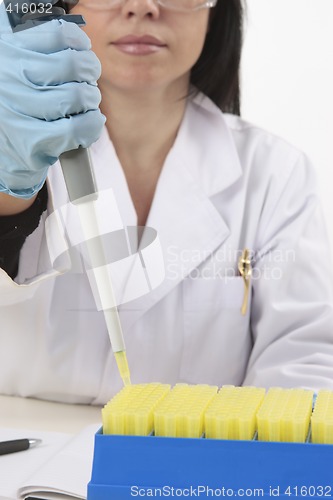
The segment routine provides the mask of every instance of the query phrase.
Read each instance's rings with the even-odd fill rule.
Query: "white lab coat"
[[[164,253],[166,277],[162,284],[149,294],[119,307],[133,383],[156,381],[174,384],[178,382],[194,383],[303,387],[316,389],[333,386],[333,300],[331,263],[322,215],[316,194],[313,170],[306,157],[284,141],[234,116],[225,116],[207,99],[199,95],[188,103],[185,116],[175,143],[167,158],[159,180],[147,224],[157,230]],[[99,404],[106,402],[122,385],[112,355],[102,313],[98,312],[85,274],[60,273],[51,267],[47,257],[44,225],[42,221],[40,226],[27,240],[21,252],[19,274],[14,282],[0,269],[0,393],[72,402]],[[136,225],[136,215],[123,172],[106,131],[91,149],[99,188],[113,187],[120,213],[125,225]],[[252,251],[253,276],[250,301],[246,316],[241,314],[245,283],[237,273],[237,259],[246,246]],[[49,212],[66,200],[66,192],[60,168],[53,166],[48,177]]]

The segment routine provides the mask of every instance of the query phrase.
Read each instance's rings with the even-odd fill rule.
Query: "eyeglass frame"
[[[181,8],[171,7],[164,5],[165,1],[169,0],[154,0],[157,4],[166,9],[181,12],[194,12],[206,8],[212,8],[216,6],[218,0],[206,0],[200,5],[194,8],[189,9],[185,8]],[[85,5],[85,7],[89,9],[98,11],[107,10],[111,10],[114,8],[121,7],[127,0],[119,0],[119,5],[108,7],[97,8],[90,6],[94,4],[94,0],[91,0],[91,5]],[[64,3],[74,6],[78,4],[80,0],[64,0]],[[83,0],[82,5],[86,2]]]

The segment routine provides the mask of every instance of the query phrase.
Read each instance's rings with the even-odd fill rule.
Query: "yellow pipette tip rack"
[[[333,392],[328,390],[320,390],[318,393],[313,413],[311,419],[311,426],[312,442],[318,444],[333,444]]]
[[[323,390],[319,392],[313,412],[313,392],[305,389],[270,388],[267,392],[262,388],[247,386],[240,387],[224,386],[218,391],[218,387],[204,384],[193,385],[178,384],[171,388],[169,384],[152,383],[125,386],[102,410],[103,434],[146,436],[153,434],[158,437],[201,438],[229,440],[254,440],[272,442],[294,442],[303,443],[310,440],[314,443],[333,444],[333,391]]]
[[[165,396],[170,391],[170,386],[165,384],[152,383],[148,384],[126,385],[102,410],[103,434],[114,434],[144,436],[148,435],[153,431],[154,419],[153,413],[156,406]]]
[[[258,436],[258,440],[265,441],[298,442],[305,442],[308,434],[313,401],[313,391],[302,389],[293,389],[271,388],[267,393],[257,414]]]
[[[124,384],[124,386],[130,385],[131,383],[130,374],[126,353],[126,351],[119,351],[114,353],[114,354],[118,368],[120,375]]]
[[[217,392],[218,386],[177,384],[167,395],[156,408],[154,412],[154,422],[155,436],[194,438],[200,438],[204,431],[204,413],[208,405]]]
[[[188,492],[193,485],[194,496],[225,496],[221,488],[221,478],[225,480],[232,496],[248,491],[268,499],[273,496],[315,498],[332,495],[333,432],[333,391],[320,390],[313,410],[313,392],[305,389],[272,388],[266,392],[263,388],[224,386],[218,392],[216,387],[204,385],[192,386],[180,383],[171,390],[169,386],[161,384],[143,384],[124,387],[103,410],[103,429],[96,432],[92,476],[88,489],[88,500],[115,498],[130,499],[133,495],[133,485],[137,485],[137,496],[160,496],[165,485],[175,485],[175,491]]]
[[[205,438],[244,440],[253,440],[256,430],[256,415],[265,395],[265,389],[253,387],[245,387],[223,386],[208,407],[205,413]]]

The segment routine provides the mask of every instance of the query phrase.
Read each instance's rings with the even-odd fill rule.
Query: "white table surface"
[[[0,395],[0,427],[17,428],[37,430],[76,433],[90,424],[101,422],[101,408],[99,407],[56,403],[26,398],[13,397]]]

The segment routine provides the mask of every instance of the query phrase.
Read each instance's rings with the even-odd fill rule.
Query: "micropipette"
[[[107,264],[107,260],[105,254],[101,237],[90,238],[94,234],[100,234],[98,228],[98,220],[95,209],[94,203],[98,196],[97,189],[95,183],[90,155],[88,149],[81,148],[65,152],[60,157],[60,161],[70,201],[76,206],[84,235],[91,267],[93,272],[96,267]],[[94,273],[97,288],[102,304],[106,300],[112,303],[112,307],[103,310],[112,349],[114,353],[120,375],[123,381],[124,385],[130,384],[130,374],[127,359],[124,340],[115,297],[110,277],[107,272],[103,273]]]
[[[90,239],[92,233],[99,234],[97,216],[95,210],[94,202],[98,196],[93,174],[93,169],[88,149],[80,148],[63,153],[59,157],[70,201],[77,207],[78,213],[88,249],[88,253],[92,270],[103,263],[107,264],[101,237]],[[47,4],[47,10],[39,7],[44,4],[39,0],[38,4],[39,8],[33,9],[27,9],[26,5],[38,5],[30,0],[25,0],[25,13],[20,10],[20,3],[15,3],[15,9],[11,4],[11,0],[4,0],[6,12],[13,32],[25,30],[53,19],[61,19],[81,25],[86,23],[81,15],[66,14],[65,1],[49,0]],[[106,296],[113,306],[103,311],[112,348],[124,386],[130,384],[130,375],[121,325],[111,280],[106,272],[103,276],[95,274],[97,289],[102,300]]]

